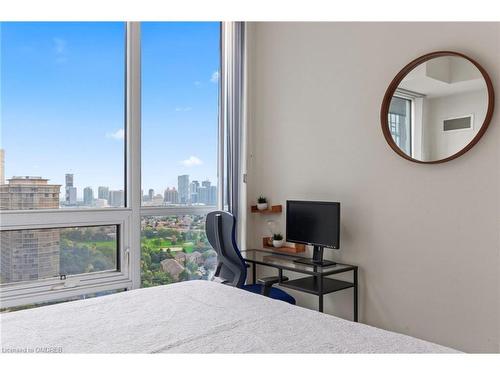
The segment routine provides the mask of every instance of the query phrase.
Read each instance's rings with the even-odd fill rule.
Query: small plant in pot
[[[281,248],[283,246],[284,242],[284,240],[282,234],[278,233],[274,234],[273,235],[273,247],[277,248]]]
[[[257,201],[257,209],[261,211],[264,210],[266,210],[268,207],[267,198],[260,196]]]

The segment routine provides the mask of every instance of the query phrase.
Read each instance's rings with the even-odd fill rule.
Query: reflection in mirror
[[[387,126],[394,142],[400,150],[413,159],[426,162],[441,160],[457,153],[470,143],[483,126],[488,109],[488,92],[485,79],[477,67],[467,59],[457,56],[443,56],[430,59],[420,64],[403,77],[392,97],[387,116]]]

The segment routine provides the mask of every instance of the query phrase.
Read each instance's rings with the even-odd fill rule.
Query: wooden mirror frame
[[[438,51],[429,53],[415,59],[405,66],[394,78],[387,89],[383,99],[380,116],[383,134],[390,147],[400,156],[413,162],[424,164],[432,164],[443,163],[454,159],[462,155],[471,149],[480,139],[486,131],[490,123],[494,109],[494,91],[491,79],[485,69],[477,62],[471,58],[461,53],[450,51]],[[464,147],[456,153],[443,159],[430,161],[424,161],[413,158],[405,153],[397,146],[392,137],[387,123],[389,109],[392,98],[402,79],[415,68],[421,64],[434,58],[452,56],[464,58],[472,63],[481,73],[486,83],[488,94],[488,107],[484,121],[475,137]]]

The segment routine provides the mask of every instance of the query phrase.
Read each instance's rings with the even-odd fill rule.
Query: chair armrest
[[[272,276],[268,277],[263,277],[258,279],[257,282],[257,283],[265,286],[266,287],[270,287],[274,284],[280,282],[280,280],[279,276]],[[281,281],[287,281],[288,279],[288,277],[284,276],[281,279]]]

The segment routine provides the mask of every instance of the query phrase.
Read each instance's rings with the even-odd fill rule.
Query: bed
[[[453,353],[452,349],[411,337],[344,320],[333,316],[295,306],[214,282],[204,281],[190,281],[169,285],[135,290],[89,299],[0,314],[2,352],[29,351],[51,351],[67,353]]]

